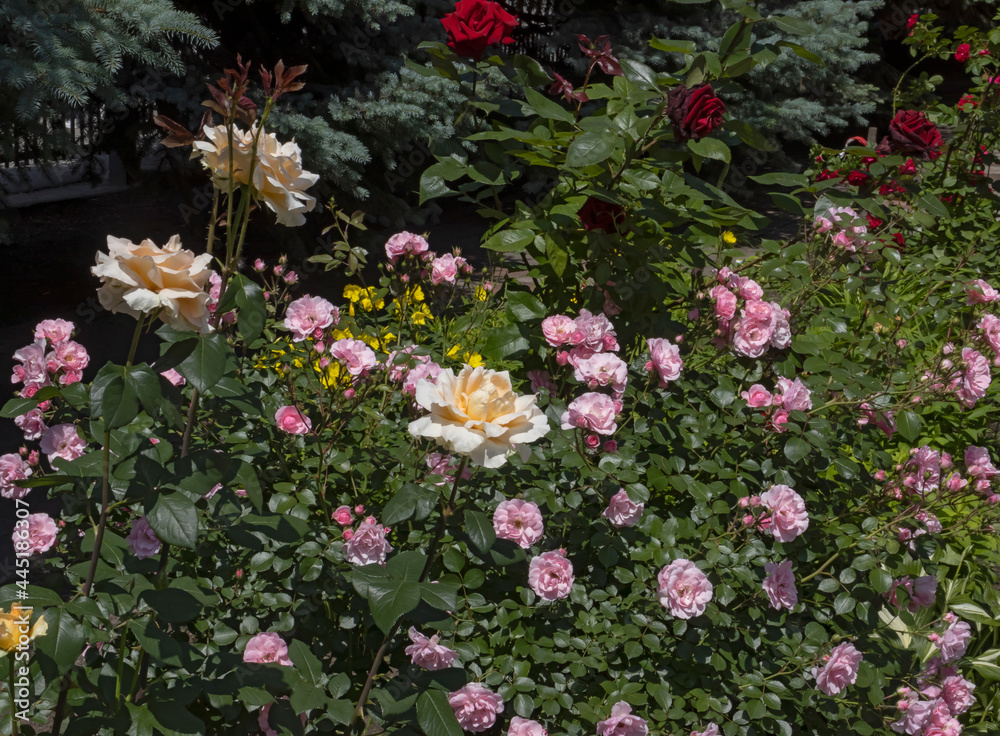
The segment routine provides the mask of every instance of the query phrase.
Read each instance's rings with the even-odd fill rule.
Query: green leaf
[[[720,140],[715,138],[707,137],[699,140],[689,140],[687,143],[688,148],[698,155],[710,159],[723,161],[727,163],[731,162],[731,152],[728,146]]]
[[[562,277],[567,267],[569,260],[569,255],[565,248],[564,248],[552,238],[546,238],[546,257],[551,267],[558,277]]]
[[[145,703],[138,705],[128,702],[126,704],[130,716],[131,722],[126,736],[153,736],[155,732],[156,720]]]
[[[869,581],[873,588],[878,593],[885,593],[891,588],[893,579],[891,574],[886,570],[875,567],[870,570],[868,575]]]
[[[535,235],[533,231],[526,229],[508,229],[496,233],[483,243],[482,248],[495,251],[516,253],[525,250],[528,244],[534,239]]]
[[[576,121],[575,115],[557,102],[530,88],[525,88],[525,94],[528,107],[543,118],[558,120],[572,124]]]
[[[895,417],[897,427],[901,435],[911,443],[917,440],[920,434],[922,421],[919,415],[910,410],[905,410]]]
[[[399,618],[417,607],[421,600],[420,585],[413,581],[386,580],[378,582],[369,588],[369,605],[375,622],[384,633],[388,633]]]
[[[197,344],[191,354],[178,365],[177,369],[187,380],[201,392],[205,393],[215,386],[225,373],[229,349],[223,336],[217,333],[200,337]]]
[[[810,444],[801,438],[793,437],[788,440],[785,444],[784,451],[785,456],[793,462],[803,459],[813,450]]]
[[[196,507],[183,493],[175,492],[162,494],[158,496],[154,505],[147,513],[147,520],[159,539],[164,542],[193,549],[196,545],[198,528],[198,513]]]
[[[784,172],[771,172],[761,175],[749,176],[748,178],[761,184],[769,186],[777,184],[781,186],[796,187],[808,186],[809,182],[808,178],[804,175]]]
[[[491,519],[485,514],[479,511],[465,510],[464,517],[466,530],[475,547],[481,552],[485,553],[491,548],[496,540],[496,536]]]
[[[815,28],[809,24],[797,18],[786,16],[769,16],[766,20],[774,23],[782,30],[795,35],[810,35],[816,32]]]
[[[425,736],[463,736],[463,731],[457,720],[455,713],[449,703],[446,693],[439,690],[425,690],[419,697],[417,701],[417,720]]]
[[[486,357],[496,360],[510,357],[517,354],[528,351],[530,347],[530,342],[522,333],[521,328],[517,325],[507,325],[488,331],[481,353]]]
[[[435,609],[443,611],[456,611],[458,606],[457,598],[459,589],[458,585],[445,583],[429,583],[425,582],[420,584],[421,596],[423,601]]]
[[[0,417],[9,419],[13,419],[26,413],[37,406],[37,402],[33,399],[15,398],[6,402],[0,412]]]
[[[312,686],[296,683],[292,690],[290,697],[289,703],[293,711],[297,713],[303,713],[312,710],[323,708],[330,699],[322,687]]]
[[[654,37],[649,43],[652,48],[671,53],[693,54],[696,50],[695,42],[687,40],[662,39]]]
[[[288,648],[290,658],[294,664],[298,673],[307,682],[315,686],[320,685],[324,672],[322,664],[306,644],[299,640],[293,639]]]
[[[381,516],[382,523],[393,526],[412,517],[419,520],[427,517],[433,509],[438,497],[437,492],[412,483],[407,483],[396,493],[385,507]]]
[[[509,291],[506,308],[508,313],[515,322],[543,319],[548,313],[547,307],[536,297],[527,291]]]
[[[390,576],[397,580],[418,581],[426,565],[427,559],[426,555],[420,551],[411,550],[394,555],[389,559],[386,568]]]
[[[939,199],[935,196],[922,194],[916,196],[916,203],[929,213],[938,217],[947,218],[950,214],[946,205]]]
[[[615,150],[617,143],[617,138],[609,133],[585,132],[571,143],[566,155],[566,166],[574,168],[580,168],[599,163],[609,158]]]
[[[130,384],[127,384],[123,377],[126,368],[110,363],[101,368],[91,386],[91,416],[95,419],[102,419],[107,429],[113,429],[127,425],[137,416],[139,407],[137,394]]]
[[[64,610],[57,608],[45,610],[44,614],[48,629],[45,635],[35,640],[34,644],[42,652],[50,657],[63,671],[67,671],[71,668],[82,651],[86,642],[84,628]]]
[[[126,385],[137,396],[143,407],[150,416],[158,414],[161,397],[160,377],[145,363],[125,368],[123,378]]]
[[[1000,625],[1000,621],[995,617],[990,615],[987,611],[977,604],[969,602],[956,602],[948,605],[952,612],[964,619],[972,621],[976,623],[994,626]]]
[[[202,736],[206,734],[205,724],[179,703],[168,700],[150,702],[149,707],[159,726],[167,736]]]
[[[241,274],[235,274],[227,285],[226,302],[231,292],[235,298],[235,304],[238,310],[237,323],[240,334],[248,344],[254,342],[262,333],[267,316],[266,301],[261,287]],[[232,308],[223,309],[220,305],[219,309],[223,315]]]
[[[152,609],[157,611],[159,619],[168,623],[183,623],[192,620],[201,614],[204,607],[200,601],[188,591],[172,587],[161,590],[147,590],[140,593],[140,598],[146,601]]]

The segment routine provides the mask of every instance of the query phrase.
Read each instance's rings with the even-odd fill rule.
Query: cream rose
[[[205,288],[211,274],[209,254],[195,255],[191,250],[181,249],[180,237],[174,234],[162,249],[148,239],[137,245],[125,239],[108,236],[108,254],[98,252],[97,265],[90,270],[103,281],[97,293],[103,307],[113,312],[122,312],[138,318],[140,314],[155,313],[173,329],[206,333],[211,331],[208,293]]]
[[[257,160],[254,166],[252,183],[255,193],[277,216],[277,223],[289,226],[299,226],[305,223],[304,213],[314,209],[317,200],[303,191],[315,184],[319,176],[302,169],[301,150],[295,142],[280,143],[274,133],[260,134],[257,146]],[[201,153],[205,166],[212,171],[214,181],[219,188],[224,188],[229,178],[229,144],[226,126],[205,126],[206,140],[195,142],[194,148]],[[250,184],[251,153],[256,129],[245,131],[233,128],[233,178],[240,184]]]
[[[519,396],[513,392],[508,372],[502,372],[466,365],[456,377],[451,369],[441,371],[435,382],[423,379],[416,385],[416,403],[431,413],[410,423],[409,430],[413,436],[436,439],[452,453],[468,456],[474,463],[491,468],[500,467],[513,452],[517,451],[523,460],[527,460],[531,451],[525,444],[543,437],[549,430],[548,420],[536,405],[534,395]]]

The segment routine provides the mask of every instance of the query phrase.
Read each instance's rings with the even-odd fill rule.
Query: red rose
[[[908,154],[922,154],[929,158],[935,158],[940,155],[940,147],[943,141],[942,135],[936,125],[929,121],[923,112],[912,110],[900,110],[889,124],[888,146],[893,152]]]
[[[682,85],[672,88],[668,94],[667,114],[671,121],[676,141],[699,140],[723,124],[722,114],[725,110],[725,105],[715,94],[711,85],[706,83],[689,88]]]
[[[883,224],[883,220],[874,216],[870,213],[866,213],[866,218],[871,229],[874,230],[881,226]]]
[[[911,158],[899,166],[898,172],[902,175],[916,175],[916,166],[914,160]]]
[[[458,0],[455,11],[445,16],[441,21],[448,35],[448,46],[454,50],[457,55],[480,61],[488,45],[500,43],[508,44],[514,41],[510,36],[510,32],[519,25],[517,18],[506,11],[499,3],[488,0]]]
[[[978,107],[978,102],[974,96],[966,93],[957,103],[957,107],[960,111],[965,112],[967,106],[974,108]]]
[[[905,238],[901,232],[897,232],[893,234],[894,241],[900,246],[905,246]]]
[[[981,56],[988,56],[990,55],[990,51],[988,49],[984,48],[984,49],[979,50],[978,55]]]
[[[585,203],[578,213],[579,219],[587,230],[602,230],[607,233],[611,234],[619,232],[625,221],[625,213],[622,206],[604,201],[592,195]]]
[[[912,14],[909,18],[907,22],[907,29],[910,30],[916,25],[919,19],[919,14]]]
[[[841,173],[840,169],[832,171],[828,169],[823,169],[821,173],[817,177],[817,181],[821,181],[840,177]]]
[[[960,62],[964,62],[968,61],[970,54],[971,47],[968,43],[963,43],[957,47],[955,54],[955,59]]]
[[[870,174],[852,169],[845,178],[848,183],[855,186],[859,186],[865,183],[872,178]]]

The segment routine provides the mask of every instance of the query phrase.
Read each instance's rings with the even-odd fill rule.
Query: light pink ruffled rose
[[[515,715],[511,720],[507,736],[548,736],[547,730],[539,723],[533,720],[522,718]]]
[[[85,369],[89,364],[89,355],[84,346],[77,342],[71,340],[67,340],[56,345],[54,352],[55,358],[61,367],[69,371],[79,372]]]
[[[609,520],[612,525],[618,528],[632,527],[641,519],[644,509],[644,503],[636,503],[631,500],[625,490],[621,489],[610,499],[608,507],[600,514]]]
[[[828,696],[834,696],[838,694],[847,686],[855,683],[859,667],[863,657],[851,642],[843,642],[830,652],[829,658],[816,674],[816,688]]]
[[[749,390],[741,393],[742,398],[747,402],[748,406],[756,408],[761,408],[770,406],[773,400],[773,396],[765,387],[760,384],[753,384]]]
[[[781,395],[781,404],[783,408],[789,411],[808,411],[812,409],[811,392],[808,386],[798,378],[791,380],[779,376],[777,383],[777,390]]]
[[[329,351],[331,356],[341,362],[350,374],[355,377],[367,375],[378,364],[377,357],[370,347],[360,340],[345,338],[332,343]]]
[[[555,315],[544,318],[541,324],[542,333],[549,345],[556,347],[568,344],[572,344],[573,337],[577,329],[575,321],[570,317],[563,315]]]
[[[1000,475],[1000,471],[997,470],[992,463],[988,448],[977,446],[968,446],[964,455],[964,460],[968,474],[975,478],[990,479]]]
[[[261,632],[253,636],[246,644],[243,655],[244,662],[261,664],[266,663],[277,663],[284,666],[292,666],[294,662],[289,658],[287,645],[277,633]]]
[[[975,701],[972,692],[975,688],[975,684],[957,675],[953,675],[944,679],[941,694],[948,706],[952,715],[959,715],[969,710]]]
[[[11,453],[0,456],[0,493],[4,498],[13,499],[22,498],[30,492],[30,488],[23,488],[17,485],[18,481],[27,479],[33,472],[30,466],[18,454]]]
[[[294,406],[287,405],[279,408],[275,415],[275,421],[278,428],[283,431],[290,434],[301,435],[307,434],[312,428],[311,422],[309,418],[303,414]]]
[[[51,384],[50,380],[44,342],[39,341],[33,344],[23,347],[14,352],[13,357],[18,364],[14,366],[11,382],[15,384],[22,383],[27,387],[39,388]]]
[[[389,352],[385,364],[390,381],[399,381],[403,379],[408,372],[420,364],[430,362],[431,358],[427,355],[413,355],[418,346],[412,344],[394,351]]]
[[[798,493],[786,485],[774,485],[760,496],[762,504],[771,512],[770,516],[771,522],[768,530],[779,542],[790,542],[803,533],[809,527],[809,518],[804,501]]]
[[[1000,300],[1000,293],[988,283],[981,279],[977,279],[970,282],[966,285],[967,297],[966,305],[971,305],[979,303],[987,303]]]
[[[686,559],[678,559],[663,568],[658,575],[658,597],[660,602],[674,617],[688,619],[702,615],[713,595],[713,586],[705,574],[692,562]]]
[[[429,360],[426,362],[420,363],[406,373],[401,389],[403,393],[415,399],[417,386],[422,379],[433,383],[436,381],[442,369],[440,365],[435,362]]]
[[[453,254],[445,254],[434,259],[431,265],[430,274],[431,282],[436,285],[447,282],[455,285],[460,263]]]
[[[186,383],[186,378],[174,369],[172,368],[160,373],[166,380],[176,387],[183,387]]]
[[[430,474],[442,476],[442,482],[434,483],[439,486],[454,483],[455,475],[460,463],[454,459],[450,454],[433,452],[428,454],[425,458],[425,462],[430,470]],[[462,470],[462,478],[466,480],[471,479],[471,469],[467,467]]]
[[[384,564],[388,555],[393,549],[387,540],[385,527],[377,523],[374,517],[368,517],[362,522],[349,540],[344,543],[342,550],[346,560],[355,565]]]
[[[716,285],[709,293],[714,302],[714,311],[717,318],[721,321],[729,322],[735,315],[738,300],[737,296],[723,285]]]
[[[728,282],[730,286],[738,291],[741,298],[748,302],[761,300],[763,296],[763,290],[761,286],[751,278],[732,274],[729,278]]]
[[[137,558],[142,559],[153,556],[160,551],[161,543],[149,524],[145,516],[134,519],[127,539],[131,551]]]
[[[390,263],[393,264],[401,257],[408,254],[417,255],[429,251],[429,245],[426,239],[419,235],[404,231],[394,235],[385,243],[385,251]]]
[[[706,730],[700,732],[696,731],[691,732],[690,736],[720,736],[720,733],[718,725],[714,723],[710,723],[705,729]]]
[[[539,507],[534,502],[516,499],[502,501],[495,511],[493,518],[493,525],[497,537],[515,542],[525,550],[540,539],[543,533],[543,522]]]
[[[299,342],[322,331],[339,322],[339,308],[335,306],[325,299],[307,295],[295,300],[288,306],[284,323],[285,328],[292,332],[293,342]]]
[[[619,701],[612,707],[610,717],[597,723],[596,729],[598,736],[647,736],[649,731],[647,722],[640,717],[632,714],[631,706],[626,701]]]
[[[416,628],[410,627],[408,631],[408,636],[413,643],[405,648],[404,652],[411,657],[411,661],[414,665],[430,671],[434,671],[452,667],[457,656],[457,652],[439,643],[439,635],[434,635],[429,638],[418,632]]]
[[[614,353],[596,353],[591,356],[573,363],[574,369],[574,378],[592,389],[602,386],[611,386],[617,397],[623,393],[627,382],[628,365]]]
[[[70,461],[83,455],[87,447],[87,442],[79,434],[75,424],[60,424],[50,428],[43,434],[40,444],[41,451],[48,456],[50,464],[57,458]]]
[[[750,357],[760,357],[769,347],[773,332],[772,323],[769,311],[767,319],[756,319],[749,315],[745,307],[737,324],[733,340],[733,346],[737,353]],[[754,304],[764,304],[762,301]]]
[[[958,620],[953,622],[939,639],[937,645],[941,653],[942,663],[950,663],[964,656],[971,636],[971,626],[965,621]]]
[[[613,434],[617,428],[615,419],[619,409],[612,398],[606,394],[591,392],[579,396],[571,402],[561,417],[561,427],[565,430],[579,428],[605,435]]]
[[[651,366],[657,370],[660,378],[659,384],[660,388],[667,388],[667,383],[679,379],[683,365],[679,349],[676,344],[665,338],[651,338],[646,340],[651,357]]]
[[[40,409],[35,408],[24,414],[17,416],[14,421],[17,427],[21,429],[24,435],[25,440],[30,441],[39,439],[48,429],[44,421],[44,417]]]
[[[505,709],[501,697],[479,683],[469,683],[457,691],[450,693],[449,702],[461,727],[465,730],[474,733],[485,731],[492,727],[496,721],[496,716]]]
[[[769,562],[765,564],[765,571],[767,575],[763,582],[763,587],[769,598],[771,607],[778,610],[784,608],[790,610],[797,604],[797,590],[791,560],[786,560],[779,563]]]
[[[572,564],[565,556],[565,551],[560,549],[543,553],[530,560],[528,580],[531,588],[542,599],[551,601],[569,596],[574,579]]]
[[[595,352],[617,351],[619,347],[616,338],[615,328],[604,314],[593,315],[589,310],[582,309],[579,315],[574,321],[576,327],[573,337],[573,344]]]
[[[15,528],[12,536],[15,552],[18,557],[25,557],[46,552],[56,543],[58,529],[53,519],[46,513],[29,514],[26,518],[15,523]]]
[[[961,374],[960,382],[956,389],[956,395],[968,407],[974,406],[977,401],[984,396],[991,383],[990,362],[976,350],[969,348],[962,348],[962,359],[964,364]]]
[[[35,326],[34,336],[36,340],[47,340],[53,346],[57,345],[70,338],[75,328],[74,323],[60,319],[48,319],[42,321]]]
[[[984,331],[984,337],[989,346],[997,356],[994,361],[1000,361],[1000,318],[992,314],[985,314],[976,326]]]

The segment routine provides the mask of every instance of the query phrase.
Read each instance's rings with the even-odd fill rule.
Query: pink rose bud
[[[563,366],[567,365],[569,361],[570,356],[569,352],[565,351],[560,351],[556,356],[556,358],[558,365]]]
[[[874,474],[874,478],[878,481],[882,481],[886,479],[886,474],[884,470],[879,470]]]
[[[350,529],[345,529],[343,532],[343,540],[349,541],[353,538],[354,532]]]
[[[23,457],[27,456],[29,452],[27,447],[22,445],[19,449],[19,454]]]
[[[279,257],[279,264],[284,266],[287,262],[287,255],[284,254]]]
[[[48,411],[51,407],[51,402],[46,400],[39,403],[37,407],[42,412]]]
[[[354,398],[355,396],[355,390],[352,388],[344,391],[344,397],[349,400]]]
[[[275,276],[282,276],[284,272],[284,268],[283,266],[279,264],[274,267],[273,271]]]
[[[905,339],[900,339],[896,341],[896,346],[901,349],[905,348],[907,344],[907,340]]]
[[[237,579],[242,578],[243,574],[243,573],[242,569],[237,569],[236,574],[235,572]]]
[[[749,526],[753,526],[755,519],[752,514],[748,514],[743,517],[743,521],[744,525]]]
[[[906,711],[910,706],[909,701],[905,700],[898,701],[896,706],[899,711]]]
[[[30,466],[36,466],[39,464],[40,458],[39,452],[36,450],[30,450],[27,461]]]
[[[347,526],[351,524],[353,520],[353,516],[349,507],[345,505],[342,505],[335,510],[332,514],[332,519],[342,526]]]
[[[740,508],[746,508],[749,504],[749,497],[745,496],[738,499],[737,503]]]
[[[645,365],[645,371],[650,372],[654,370],[654,364],[652,361],[648,361]]]
[[[360,515],[364,513],[364,509],[365,509],[364,505],[357,505],[354,510],[354,511],[356,515]]]
[[[160,440],[156,438],[150,438],[150,443],[154,445],[159,444]]]
[[[954,343],[949,342],[944,345],[942,350],[943,354],[947,355],[953,353],[955,349]]]
[[[927,637],[929,641],[934,642],[936,642],[940,639],[939,635],[935,633],[931,633]]]
[[[684,334],[679,334],[681,335],[677,335],[674,339],[675,343],[679,344],[683,343],[684,339]]]
[[[292,285],[298,283],[298,275],[295,271],[290,271],[284,275],[283,279],[286,284]]]
[[[266,266],[263,260],[259,258],[254,261],[254,267],[255,271],[259,272],[263,272],[265,270]]]
[[[895,691],[901,696],[905,697],[911,692],[911,688],[906,686],[902,686]]]
[[[609,440],[604,443],[604,451],[608,453],[616,453],[618,448],[617,447],[617,442],[613,440]]]
[[[409,275],[404,273],[400,277],[401,282],[405,284],[409,283],[410,279]]]
[[[270,298],[270,292],[266,290],[262,293],[266,301],[267,300]]]
[[[755,495],[750,497],[749,502],[750,507],[759,507],[762,503],[760,495]]]
[[[330,365],[331,361],[330,357],[325,356],[320,358],[319,362],[320,368],[324,369]]]
[[[949,611],[942,617],[946,622],[950,624],[955,622],[957,618],[953,612]]]
[[[600,438],[595,434],[590,434],[585,437],[585,445],[590,449],[596,449],[600,444]]]
[[[320,340],[313,344],[313,350],[318,353],[322,353],[325,351],[326,347],[325,343],[321,340]]]

